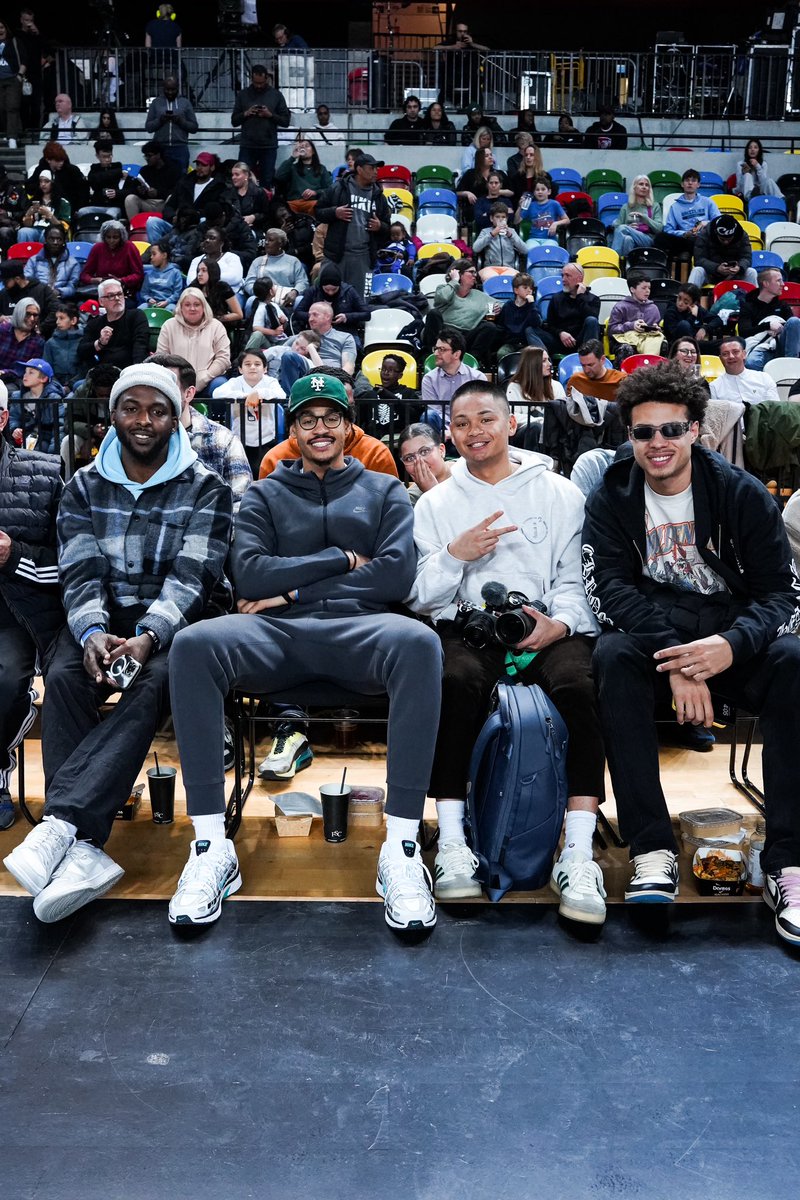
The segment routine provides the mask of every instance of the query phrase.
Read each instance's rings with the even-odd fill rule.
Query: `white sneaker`
[[[258,768],[259,777],[264,780],[284,780],[293,778],[297,772],[309,766],[313,759],[313,754],[306,735],[287,724],[278,727],[269,752]]]
[[[430,875],[422,860],[420,849],[416,842],[403,840],[403,857],[389,854],[386,844],[382,847],[379,857],[376,892],[385,899],[385,922],[393,929],[404,930],[431,928],[436,924],[436,910],[431,888]]]
[[[785,867],[781,871],[771,874],[765,874],[763,897],[768,906],[774,911],[776,928],[779,935],[792,944],[800,944],[800,867]]]
[[[200,925],[215,922],[221,914],[222,901],[240,889],[242,881],[235,849],[232,842],[226,838],[223,848],[212,848],[208,840],[193,841],[188,861],[180,877],[176,891],[169,904],[168,916],[170,923],[180,925]]]
[[[606,917],[605,892],[602,872],[597,863],[583,855],[575,853],[557,860],[552,870],[550,882],[551,889],[560,897],[559,915],[574,921],[598,925],[604,923]]]
[[[634,874],[625,893],[625,900],[629,902],[650,903],[666,903],[673,902],[679,892],[679,870],[677,854],[668,850],[659,850],[633,856]]]
[[[437,900],[449,900],[475,897],[481,895],[481,885],[474,876],[479,864],[478,860],[465,843],[456,841],[440,844],[434,865],[434,890]]]
[[[8,138],[8,149],[16,150],[18,146],[17,140],[14,138]]]
[[[124,874],[124,870],[101,849],[86,841],[76,841],[68,850],[47,886],[42,889],[34,901],[33,910],[38,919],[44,923],[53,923],[67,917],[91,901],[107,892]]]
[[[75,841],[74,837],[64,832],[61,821],[45,816],[43,820],[31,830],[26,837],[3,861],[7,869],[26,891],[35,897],[48,885],[55,871]]]

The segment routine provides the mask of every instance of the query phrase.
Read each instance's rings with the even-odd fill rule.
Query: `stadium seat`
[[[781,293],[781,300],[788,304],[792,309],[793,315],[800,317],[800,284],[793,282],[784,282]]]
[[[560,277],[562,266],[569,261],[569,255],[564,248],[555,244],[549,245],[536,245],[528,250],[526,265],[526,269],[531,275],[537,285],[545,278]]]
[[[662,319],[670,301],[676,297],[681,287],[679,282],[670,278],[651,279],[650,300],[658,306]]]
[[[155,352],[160,331],[165,322],[171,318],[174,314],[168,309],[153,307],[149,307],[142,310],[147,320],[150,333],[149,344],[150,353]]]
[[[584,181],[584,190],[596,201],[604,192],[625,192],[626,185],[624,177],[617,171],[606,168],[598,168],[588,172]]]
[[[606,232],[602,222],[594,218],[577,218],[572,220],[566,228],[566,249],[571,257],[575,257],[581,248],[591,246],[606,246]]]
[[[608,246],[587,246],[578,250],[576,257],[578,264],[584,269],[584,281],[587,285],[597,278],[619,277],[620,273],[619,254]]]
[[[666,194],[661,200],[662,208],[662,217],[665,223],[670,209],[673,203],[684,194],[680,191]]]
[[[630,355],[621,361],[620,368],[625,374],[630,374],[639,369],[648,367],[669,361],[662,356],[658,355],[636,354]]]
[[[536,306],[543,320],[546,320],[550,298],[555,294],[564,290],[560,276],[557,278],[546,278],[541,281],[537,288],[536,301]]]
[[[786,262],[795,254],[800,253],[800,224],[793,222],[786,221],[784,222],[775,222],[768,226],[765,236],[767,250],[777,254]]]
[[[440,212],[433,212],[418,216],[415,228],[415,235],[425,244],[452,241],[457,237],[458,227],[455,216]]]
[[[699,194],[709,197],[714,197],[719,193],[723,193],[725,188],[725,182],[720,174],[715,172],[707,171],[700,171],[700,185],[698,191]]]
[[[516,351],[505,355],[498,360],[496,376],[498,386],[505,388],[518,369],[521,359],[521,351]]]
[[[497,302],[503,302],[514,299],[514,295],[512,283],[514,275],[495,275],[483,280],[483,292]]]
[[[653,191],[654,197],[656,201],[663,204],[664,198],[675,193],[680,193],[681,187],[681,178],[679,173],[669,170],[654,170],[649,173],[649,177]]]
[[[412,173],[410,169],[404,165],[400,164],[387,164],[377,169],[377,179],[383,186],[385,191],[386,185],[395,186],[406,189],[410,189],[412,185]]]
[[[381,382],[380,377],[380,368],[387,350],[373,350],[364,355],[361,365],[361,370],[373,386],[379,386]],[[406,364],[404,371],[399,381],[401,385],[413,389],[417,389],[417,364],[413,355],[407,351],[393,347],[391,353],[400,356]]]
[[[142,164],[124,163],[122,166],[124,171],[126,171],[131,178],[137,178],[142,168]]]
[[[798,200],[800,200],[800,173],[788,173],[780,176],[777,181],[777,185],[786,200],[789,215],[792,220],[796,220],[798,205]]]
[[[159,212],[147,212],[137,214],[129,220],[131,234],[137,232],[146,228],[146,223],[151,217],[162,218],[163,214]]]
[[[440,253],[446,253],[454,259],[461,258],[461,251],[449,242],[433,242],[424,245],[418,250],[417,259],[418,262],[434,256]]]
[[[604,193],[598,197],[596,205],[597,218],[607,227],[614,224],[622,208],[629,201],[626,193],[612,191]]]
[[[764,195],[751,198],[747,208],[747,217],[748,221],[757,225],[764,234],[769,225],[779,221],[784,222],[788,220],[787,206],[784,197]]]
[[[80,263],[85,263],[92,248],[93,243],[88,241],[69,241],[67,244],[68,253]]]
[[[387,308],[376,308],[372,313],[370,319],[365,326],[364,343],[365,347],[377,343],[394,343],[398,341],[400,331],[406,326],[412,323],[413,317],[411,313],[405,310],[398,310]]]
[[[721,213],[730,213],[743,216],[745,213],[744,202],[739,196],[727,194],[720,191],[708,196],[716,205]]]
[[[781,357],[767,361],[764,365],[763,369],[776,383],[782,401],[788,401],[790,389],[800,377],[800,360],[796,357]]]
[[[417,194],[417,214],[418,218],[431,213],[442,213],[453,217],[457,217],[458,205],[458,199],[456,193],[452,190],[440,188],[427,188]]]
[[[712,296],[712,303],[714,303],[722,296],[732,291],[739,293],[742,296],[749,292],[756,290],[756,286],[746,281],[733,279],[723,281],[714,286]]]
[[[451,168],[436,164],[429,164],[419,168],[416,172],[414,178],[414,187],[418,195],[427,188],[442,188],[452,190],[455,178],[455,174]]]
[[[146,241],[131,240],[131,244],[136,247],[141,257],[150,249],[150,243]]]
[[[420,294],[430,299],[441,284],[447,282],[447,275],[438,273],[425,276],[419,281],[418,286]]]
[[[734,214],[737,220],[748,236],[752,251],[764,249],[764,234],[760,227],[754,223],[746,220],[738,214]]]
[[[774,268],[780,270],[785,274],[785,267],[791,268],[793,264],[791,259],[786,265],[778,254],[765,250],[757,250],[752,252],[752,268],[757,272],[769,268]],[[797,262],[793,265],[800,266],[800,256]]]
[[[564,387],[571,376],[581,369],[580,358],[576,352],[565,356],[561,359],[558,368],[559,380]],[[605,369],[612,369],[614,364],[605,356],[604,361]]]
[[[480,369],[480,365],[475,357],[470,352],[465,352],[462,357],[462,363],[474,369]],[[427,374],[436,367],[435,354],[430,354],[425,358],[423,366],[423,373]]]
[[[574,168],[555,167],[548,172],[554,184],[558,186],[559,192],[562,190],[579,190],[583,188],[583,180],[581,174]]]
[[[665,252],[654,247],[634,247],[626,256],[626,274],[635,271],[642,274],[650,279],[663,278],[667,276],[668,268],[668,257]]]
[[[393,218],[400,213],[407,215],[413,222],[415,213],[414,206],[414,197],[408,189],[397,186],[384,186],[383,192]]]
[[[43,242],[34,241],[34,242],[15,243],[11,245],[7,253],[8,260],[21,260],[25,262],[45,247]]]
[[[710,383],[724,373],[724,367],[722,361],[718,356],[701,354],[699,364],[700,376]]]
[[[588,287],[592,294],[598,297],[600,301],[600,308],[598,319],[601,325],[605,325],[608,321],[612,309],[619,301],[630,297],[630,291],[626,281],[617,277],[603,276],[594,279],[589,283]]]

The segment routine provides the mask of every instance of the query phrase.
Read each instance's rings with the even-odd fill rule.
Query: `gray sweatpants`
[[[223,761],[223,708],[226,695],[233,687],[260,693],[288,690],[301,684],[325,681],[368,695],[387,693],[390,701],[387,746],[387,815],[421,819],[429,782],[439,720],[441,693],[442,655],[439,637],[422,623],[393,613],[347,617],[324,615],[278,618],[261,615],[234,615],[196,623],[177,634],[169,654],[172,711],[190,817],[224,812],[226,800]]]

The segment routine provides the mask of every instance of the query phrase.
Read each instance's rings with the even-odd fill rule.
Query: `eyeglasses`
[[[109,300],[122,299],[124,295],[123,291],[111,293],[105,291],[102,296],[102,300]]]
[[[406,466],[411,466],[419,459],[426,459],[436,451],[437,447],[432,445],[422,448],[417,452],[401,456],[401,462]]]
[[[685,347],[679,347],[676,352],[678,355],[694,357],[697,357],[697,352],[695,348],[691,346],[687,346]]]
[[[637,441],[652,441],[658,432],[666,440],[675,440],[685,435],[690,429],[694,422],[688,421],[681,422],[668,422],[658,426],[647,424],[640,424],[629,428],[629,432],[632,438]]]
[[[323,414],[315,414],[308,412],[300,414],[296,419],[300,428],[306,431],[314,430],[319,422],[321,421],[326,428],[332,429],[340,426],[344,418],[342,411],[330,411]]]

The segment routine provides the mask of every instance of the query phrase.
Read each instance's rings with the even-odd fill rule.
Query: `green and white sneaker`
[[[276,730],[276,734],[269,752],[258,768],[259,777],[264,781],[292,779],[298,771],[309,766],[314,757],[306,735],[289,724],[280,724]]]

